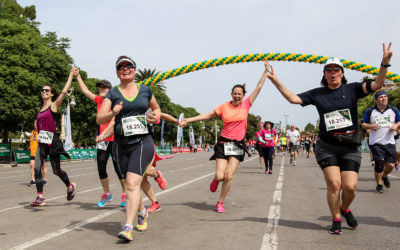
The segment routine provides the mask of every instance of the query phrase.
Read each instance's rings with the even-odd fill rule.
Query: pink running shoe
[[[267,170],[266,169],[265,174],[269,174],[269,170]]]
[[[219,213],[224,213],[225,211],[224,206],[222,202],[218,202],[216,205],[216,211]]]
[[[166,188],[167,184],[167,183],[165,179],[161,173],[160,171],[156,171],[157,175],[158,173],[158,178],[155,178],[155,180],[158,184],[161,189],[164,190]]]
[[[216,192],[216,191],[218,188],[219,182],[214,178],[211,183],[210,186],[210,191],[212,192]]]
[[[161,210],[161,206],[159,202],[152,202],[152,203],[149,209],[146,210],[150,213],[156,212]]]

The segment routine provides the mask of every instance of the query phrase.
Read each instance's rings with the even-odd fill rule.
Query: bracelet
[[[381,63],[381,67],[386,68],[391,67],[391,64],[385,64]]]

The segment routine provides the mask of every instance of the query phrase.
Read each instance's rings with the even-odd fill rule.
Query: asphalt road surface
[[[72,201],[66,201],[66,188],[59,178],[53,174],[49,165],[48,182],[44,189],[47,205],[40,208],[33,208],[29,204],[36,196],[36,188],[26,185],[30,180],[29,167],[25,165],[14,167],[0,167],[0,249],[260,249],[400,249],[400,224],[399,207],[400,173],[395,170],[389,177],[393,186],[382,194],[376,193],[373,169],[369,164],[368,156],[364,155],[360,172],[357,196],[351,208],[360,225],[359,230],[349,230],[343,218],[343,235],[328,235],[331,223],[330,213],[326,201],[326,188],[322,173],[314,158],[300,156],[295,167],[289,165],[289,157],[277,156],[274,162],[273,175],[266,175],[260,167],[258,157],[245,158],[234,178],[231,191],[224,203],[226,209],[226,213],[215,213],[215,205],[218,200],[221,184],[217,193],[211,193],[208,188],[214,174],[215,162],[208,160],[210,152],[177,154],[174,158],[158,162],[157,168],[163,172],[168,182],[167,190],[161,191],[154,180],[150,180],[161,204],[163,210],[149,215],[148,222],[149,226],[147,232],[134,232],[134,240],[129,243],[124,243],[116,237],[124,220],[124,210],[119,207],[121,194],[119,183],[110,160],[107,168],[114,200],[104,208],[95,207],[102,193],[95,160],[85,161],[63,162],[62,167],[77,185],[78,193]],[[145,204],[147,208],[151,204],[146,198]]]

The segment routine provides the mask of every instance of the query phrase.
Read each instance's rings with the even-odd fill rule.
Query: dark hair
[[[243,94],[246,94],[245,85],[247,84],[243,83],[245,84],[237,84],[233,86],[231,93],[233,93],[234,89],[237,88],[241,88],[243,92]]]
[[[266,125],[269,123],[271,126],[271,130],[274,126],[274,123],[270,121],[266,121],[264,124],[264,128],[266,128]]]
[[[323,87],[327,87],[328,85],[328,83],[324,75],[323,76],[321,82],[321,86]],[[341,82],[343,84],[347,84],[347,80],[343,74],[343,76]],[[340,68],[342,69],[342,73],[343,71],[344,73],[343,68]]]
[[[53,93],[52,100],[53,102],[57,99],[59,95],[55,88],[51,85],[49,84],[45,84],[43,87],[47,86],[50,87],[51,91],[52,95]]]

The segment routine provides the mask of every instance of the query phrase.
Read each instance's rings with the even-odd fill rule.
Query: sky
[[[17,0],[22,6],[35,5],[41,32],[55,31],[59,37],[71,38],[71,47],[68,51],[77,66],[86,71],[91,78],[106,79],[115,85],[119,84],[115,69],[116,58],[121,55],[131,56],[136,62],[138,69],[151,68],[162,72],[186,65],[210,59],[252,53],[302,53],[341,58],[379,67],[382,56],[382,43],[392,42],[393,57],[389,71],[400,74],[400,17],[398,13],[400,1],[396,0],[377,1],[371,0],[302,1],[288,0],[277,1],[267,0],[249,0],[245,1],[227,0],[168,0],[148,0],[144,1],[122,0],[74,0],[64,1],[42,0]],[[210,112],[221,103],[231,100],[231,88],[236,84],[246,83],[248,94],[253,91],[264,70],[263,62],[253,62],[217,67],[191,73],[166,80],[167,94],[173,102],[186,107],[193,107],[200,113]],[[319,116],[314,106],[303,107],[288,103],[267,78],[264,86],[249,113],[261,116],[263,121],[271,121],[284,124],[294,124],[302,130],[309,123],[315,124]],[[322,76],[323,65],[294,62],[271,62],[280,81],[294,93],[300,93],[319,86]],[[349,82],[359,81],[366,74],[345,69],[345,75]]]

